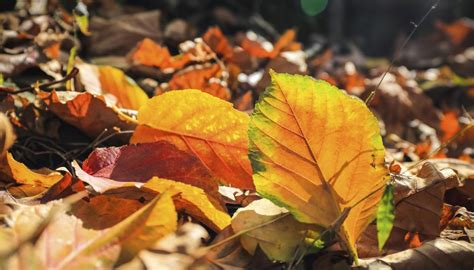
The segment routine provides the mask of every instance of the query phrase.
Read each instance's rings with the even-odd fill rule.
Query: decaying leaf
[[[33,248],[24,249],[20,246],[19,256],[13,256],[7,261],[1,260],[6,263],[6,269],[18,269],[20,266],[25,267],[29,267],[35,264],[40,268],[46,268],[65,269],[69,268],[78,269],[81,267],[92,268],[101,265],[104,267],[112,267],[120,251],[120,247],[116,246],[107,250],[100,252],[88,254],[89,256],[79,254],[82,249],[93,241],[96,237],[100,236],[100,232],[82,228],[81,221],[64,213],[64,209],[61,201],[56,201],[46,204],[26,207],[21,205],[9,216],[7,227],[1,227],[1,235],[8,235],[8,238],[1,237],[2,242],[1,246],[10,245],[10,252],[19,243],[27,239],[36,233],[40,233],[39,238]],[[43,223],[51,218],[53,218],[43,231],[42,229]],[[30,257],[26,261],[25,257]]]
[[[235,234],[257,226],[262,225],[262,227],[254,229],[242,235],[240,238],[242,245],[250,254],[254,254],[258,246],[260,247],[270,260],[285,261],[290,261],[295,255],[298,248],[306,249],[307,245],[305,239],[309,230],[321,231],[321,228],[313,225],[301,223],[295,220],[293,216],[288,214],[286,209],[277,206],[267,199],[261,199],[252,202],[247,206],[243,208],[239,208],[232,218],[232,228]]]
[[[186,213],[207,225],[214,230],[219,231],[230,223],[230,217],[221,205],[219,200],[210,195],[207,195],[205,191],[200,188],[194,186],[171,180],[155,177],[143,182],[125,181],[118,181],[108,178],[90,175],[81,169],[76,162],[73,166],[79,179],[88,184],[97,192],[102,193],[114,194],[121,197],[120,193],[124,193],[123,197],[127,199],[126,189],[139,188],[145,192],[159,193],[160,194],[166,191],[172,196],[178,210]]]
[[[314,223],[327,228],[338,218],[346,207],[351,207],[349,215],[343,225],[341,235],[351,250],[355,250],[355,241],[374,217],[377,204],[381,197],[386,181],[387,170],[384,165],[384,150],[377,120],[361,100],[351,97],[323,81],[317,81],[309,77],[294,75],[272,73],[272,83],[260,98],[251,117],[249,129],[249,157],[252,163],[254,183],[258,192],[278,205],[286,207],[300,222]]]
[[[134,120],[118,110],[115,106],[109,105],[103,97],[99,96],[94,96],[93,94],[67,91],[53,91],[50,93],[40,93],[41,97],[45,102],[51,111],[64,121],[76,127],[94,139],[107,129],[107,134],[113,133],[115,128],[122,130],[134,130],[136,125]],[[130,136],[122,135],[116,137],[122,141],[126,139]]]
[[[406,250],[393,254],[378,258],[358,261],[360,266],[355,269],[391,269],[395,270],[410,269],[450,269],[454,268],[459,269],[472,269],[474,266],[474,260],[472,260],[474,253],[474,244],[463,241],[456,241],[439,238],[425,243],[419,248]]]
[[[173,144],[178,148],[195,156],[223,183],[244,189],[254,189],[251,179],[251,168],[247,157],[248,141],[246,133],[248,121],[248,116],[244,113],[233,109],[232,104],[197,90],[181,90],[169,92],[153,98],[139,110],[138,117],[139,124],[130,141],[132,143],[144,143],[165,140]]]
[[[433,164],[426,162],[420,170],[417,177],[399,177],[395,178],[394,190],[395,218],[392,231],[381,253],[376,248],[377,235],[375,225],[371,224],[363,234],[358,243],[358,249],[361,257],[370,257],[397,252],[413,246],[421,244],[421,242],[436,239],[440,234],[440,223],[444,194],[447,186],[453,185],[452,182],[457,183],[457,175],[451,170],[445,170],[439,171]]]

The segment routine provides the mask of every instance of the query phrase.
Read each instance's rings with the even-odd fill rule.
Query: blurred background
[[[176,19],[183,19],[194,27],[197,35],[205,32],[210,25],[219,25],[225,34],[233,34],[238,31],[253,30],[271,40],[277,38],[279,34],[288,29],[295,28],[298,33],[298,39],[307,46],[319,42],[327,40],[335,44],[351,41],[359,47],[367,56],[386,56],[391,54],[398,44],[400,38],[411,31],[415,22],[419,20],[436,1],[430,0],[270,0],[162,0],[84,0],[91,14],[110,18],[121,14],[138,12],[144,10],[157,9],[161,10],[161,19],[163,23]],[[474,18],[474,0],[441,0],[438,6],[427,19],[424,25],[417,31],[417,35],[422,35],[434,31],[436,21],[451,22],[462,17]],[[55,1],[70,10],[76,6],[77,0],[55,0],[49,1],[49,7],[53,9]],[[17,0],[1,0],[0,5],[0,11],[14,10]],[[35,2],[48,2],[40,0]]]

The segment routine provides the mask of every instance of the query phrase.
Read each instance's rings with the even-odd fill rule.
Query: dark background
[[[370,56],[388,56],[392,54],[400,37],[409,33],[413,28],[412,22],[417,22],[437,0],[328,0],[328,4],[325,10],[316,16],[309,16],[304,13],[299,0],[127,0],[117,0],[125,12],[131,12],[141,9],[161,9],[163,16],[163,24],[175,18],[182,18],[196,26],[199,33],[204,32],[210,25],[219,24],[226,34],[231,34],[237,31],[253,30],[272,40],[276,39],[278,34],[289,28],[296,28],[298,32],[298,40],[303,42],[308,48],[315,40],[326,39],[332,43],[342,43],[351,41],[358,45],[364,53]],[[462,17],[474,18],[474,0],[441,0],[438,6],[430,15],[422,26],[417,31],[416,35],[424,35],[433,30],[434,22],[439,20],[449,22]],[[219,8],[224,8],[233,14],[234,23],[224,25],[217,19],[214,11]],[[97,1],[83,1],[96,8],[90,8],[90,13],[101,15],[101,3],[111,1],[107,0]],[[0,0],[0,10],[12,10],[15,4],[15,0]],[[62,4],[70,10],[77,4],[75,0],[61,0]]]

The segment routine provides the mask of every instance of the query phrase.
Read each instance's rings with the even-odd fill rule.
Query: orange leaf
[[[133,119],[122,113],[115,106],[108,106],[104,97],[100,96],[95,96],[89,93],[83,93],[67,91],[59,91],[57,92],[53,90],[51,93],[41,92],[39,95],[47,105],[50,110],[65,122],[70,124],[81,130],[90,137],[94,138],[101,134],[106,128],[110,134],[114,131],[114,127],[123,130],[133,130],[136,125]],[[126,138],[119,136],[120,139]]]
[[[179,55],[174,57],[170,55],[169,50],[165,47],[163,47],[155,43],[153,40],[146,38],[137,45],[130,55],[131,60],[136,63],[148,66],[152,66],[163,69],[167,69],[169,68],[176,69],[180,69],[184,67],[190,60],[189,54]]]
[[[461,130],[461,127],[458,121],[458,117],[455,111],[449,111],[445,112],[441,120],[440,127],[443,133],[442,140],[442,142],[446,142],[450,139],[457,133]]]
[[[165,140],[196,157],[222,182],[242,189],[253,189],[253,184],[251,178],[251,170],[247,154],[248,141],[246,132],[248,123],[248,115],[233,108],[231,103],[229,103],[198,90],[182,90],[178,91],[172,91],[153,98],[138,111],[138,126],[131,139],[130,143],[141,143]]]
[[[60,42],[56,42],[51,45],[45,48],[43,51],[46,55],[48,57],[52,59],[58,59],[60,55]]]
[[[128,77],[119,69],[109,66],[99,66],[98,69],[99,74],[99,78],[101,85],[103,95],[109,93],[113,95],[117,98],[117,106],[123,108],[136,110],[148,100],[148,97],[144,91],[132,80]]]
[[[213,64],[210,66],[206,67],[183,70],[183,72],[176,73],[171,79],[168,84],[170,90],[183,89],[199,89],[212,95],[220,98],[224,100],[229,100],[231,96],[228,88],[227,87],[226,82],[222,81],[219,79],[222,75],[221,65],[217,64]]]
[[[280,52],[285,51],[291,51],[300,50],[301,48],[301,44],[294,42],[296,36],[296,32],[294,29],[290,29],[285,32],[279,39],[274,46],[273,50],[268,57],[272,58],[276,57]]]
[[[224,58],[228,58],[232,57],[233,51],[232,47],[230,46],[228,41],[227,39],[222,33],[219,27],[212,27],[207,30],[207,32],[203,35],[203,39],[210,48],[219,55],[223,56]]]
[[[468,21],[461,19],[460,19],[450,24],[448,24],[441,22],[436,23],[436,27],[446,34],[450,39],[452,43],[456,45],[460,45],[465,39],[473,30],[474,29],[470,26]]]

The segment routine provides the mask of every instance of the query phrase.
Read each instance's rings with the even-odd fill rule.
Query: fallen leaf
[[[247,206],[243,208],[239,208],[232,218],[232,228],[235,233],[238,233],[260,225],[267,224],[263,226],[247,232],[240,237],[242,245],[249,253],[253,255],[259,246],[270,260],[283,261],[289,262],[295,255],[298,248],[306,248],[305,239],[309,230],[322,230],[316,226],[299,222],[291,215],[287,215],[288,211],[284,208],[279,207],[275,205],[270,201],[266,199],[262,199],[252,202]]]
[[[40,96],[51,111],[64,121],[79,129],[92,138],[96,138],[106,130],[106,134],[114,133],[114,127],[123,130],[134,130],[136,125],[134,120],[120,111],[114,105],[109,105],[102,96],[95,96],[89,93],[83,93],[67,91],[53,91],[51,93],[41,92]],[[125,140],[130,137],[126,135],[116,136],[119,140]]]
[[[198,249],[203,244],[203,240],[208,238],[209,236],[206,230],[200,225],[188,222],[178,228],[176,232],[168,235],[163,238],[154,245],[152,250],[144,250],[139,253],[138,257],[147,269],[164,269],[168,270],[179,269],[188,269],[191,267],[196,267],[195,263],[201,254]]]
[[[202,37],[204,41],[212,50],[225,59],[227,58],[228,59],[232,57],[233,53],[233,49],[230,45],[229,42],[225,36],[224,36],[219,27],[215,26],[217,27],[210,27]]]
[[[386,181],[387,170],[384,165],[384,149],[379,131],[378,121],[361,100],[351,97],[325,82],[298,75],[280,74],[272,72],[272,83],[260,98],[251,117],[249,128],[249,157],[252,163],[254,183],[259,194],[288,209],[298,221],[316,224],[326,228],[332,225],[346,207],[352,207],[342,227],[341,235],[350,250],[355,253],[355,242],[374,216],[377,204],[381,197]]]
[[[247,156],[247,147],[248,141],[246,133],[248,119],[247,115],[232,108],[232,104],[197,90],[182,90],[169,92],[153,98],[139,110],[138,117],[139,124],[130,141],[132,143],[144,143],[165,140],[175,145],[178,149],[188,152],[196,157],[223,183],[244,189],[253,189],[250,165]]]
[[[89,229],[100,230],[112,227],[122,221],[145,205],[136,200],[104,195],[98,195],[91,198],[81,200],[72,205],[70,210],[73,215],[82,220],[84,227]]]
[[[172,70],[181,69],[191,61],[190,56],[187,54],[172,56],[167,48],[161,46],[150,39],[147,38],[142,41],[131,51],[129,55],[129,59],[135,64],[139,64],[143,65],[156,67],[165,70],[170,69]]]
[[[440,123],[440,128],[443,133],[442,142],[446,142],[458,133],[461,129],[461,127],[458,121],[458,117],[456,113],[453,111],[449,111],[444,113]]]
[[[136,44],[145,38],[149,38],[155,41],[161,41],[162,35],[160,27],[161,13],[159,10],[154,10],[118,16],[109,20],[95,16],[91,17],[89,29],[92,33],[87,48],[87,53],[92,56],[119,55],[124,55],[134,48]]]
[[[386,256],[373,259],[359,260],[359,266],[355,269],[372,269],[387,268],[396,270],[400,269],[451,269],[454,267],[458,269],[472,269],[474,266],[474,260],[471,259],[474,255],[474,245],[464,241],[456,241],[439,238],[425,243],[421,247],[414,249],[410,249]]]
[[[28,168],[27,166],[20,162],[16,161],[11,153],[7,153],[7,160],[8,168],[2,168],[5,172],[7,174],[14,180],[18,183],[46,188],[50,187],[59,181],[63,178],[62,174],[58,172],[49,170],[46,169],[40,172],[36,172]]]
[[[2,157],[7,150],[11,147],[14,142],[16,138],[14,131],[9,119],[2,113],[0,113],[0,158]]]
[[[189,185],[171,180],[154,177],[143,185],[142,189],[156,192],[160,194],[165,191],[173,196],[174,201],[178,210],[181,210],[205,224],[215,231],[220,231],[230,224],[230,217],[225,209],[214,200],[210,199],[202,189]]]
[[[169,193],[163,192],[145,206],[102,234],[91,243],[80,250],[79,255],[86,255],[90,256],[100,250],[105,250],[116,245],[121,245],[119,258],[116,265],[124,263],[130,260],[142,250],[152,247],[158,240],[166,235],[175,231],[177,227],[177,216],[173,202]]]
[[[108,104],[116,106],[120,108],[137,110],[141,105],[145,104],[148,99],[147,94],[136,83],[136,82],[126,75],[122,70],[109,66],[98,66],[84,63],[80,63],[75,65],[79,70],[79,77],[81,82],[84,86],[86,91],[97,96],[104,96]]]
[[[230,91],[227,87],[227,82],[220,79],[223,71],[221,66],[218,64],[212,64],[209,66],[200,66],[196,65],[189,68],[176,73],[173,76],[168,83],[168,90],[187,89],[199,89],[214,96],[218,97],[224,100],[229,100],[231,96]]]
[[[450,186],[452,182],[457,182],[457,176],[453,170],[439,170],[432,164],[426,161],[417,176],[406,177],[402,175],[394,178],[394,190],[395,218],[392,231],[381,253],[375,248],[377,239],[377,235],[375,225],[371,224],[363,234],[357,243],[360,257],[370,257],[397,252],[405,249],[418,243],[435,239],[440,236],[440,223],[442,211],[444,194],[447,186]]]
[[[117,98],[117,106],[121,108],[137,110],[148,101],[148,97],[146,94],[132,79],[127,76],[120,70],[116,68],[108,66],[99,66],[98,69],[99,73],[99,77],[103,92],[103,94],[109,93],[113,95]]]
[[[83,163],[82,167],[84,171],[91,175],[99,177],[108,178],[118,181],[124,181],[145,182],[149,180],[154,176],[178,181],[201,188],[209,194],[219,199],[217,182],[211,175],[207,168],[200,162],[198,158],[178,149],[172,144],[166,141],[157,141],[157,142],[123,146],[121,147],[96,148]]]
[[[162,178],[154,177],[144,182],[133,182],[133,178],[128,181],[117,181],[112,179],[90,175],[84,171],[75,163],[73,163],[78,178],[92,186],[95,191],[102,193],[112,194],[126,198],[130,198],[127,192],[127,188],[140,188],[142,192],[162,193],[166,191],[172,196],[177,209],[186,213],[207,225],[215,231],[219,231],[230,223],[230,217],[221,205],[220,200],[208,194],[200,188],[179,182]],[[144,193],[139,196],[143,197]],[[120,193],[124,193],[122,196]]]
[[[95,250],[86,255],[80,252],[96,238],[100,236],[100,232],[82,228],[81,221],[65,213],[65,205],[63,201],[54,201],[54,202],[32,206],[17,205],[17,209],[9,215],[8,223],[6,227],[2,227],[0,235],[10,235],[7,239],[0,237],[3,240],[1,246],[5,246],[7,240],[13,244],[5,251],[9,253],[2,253],[1,256],[13,252],[17,244],[30,238],[35,234],[40,233],[39,237],[33,248],[25,250],[20,249],[18,253],[13,253],[8,261],[4,261],[8,265],[7,269],[18,269],[22,262],[27,264],[21,267],[32,266],[32,259],[42,269],[50,268],[61,269],[71,268],[73,269],[103,267],[112,267],[120,251],[120,246],[115,246],[106,250]],[[24,261],[24,256],[28,256],[30,259]]]

